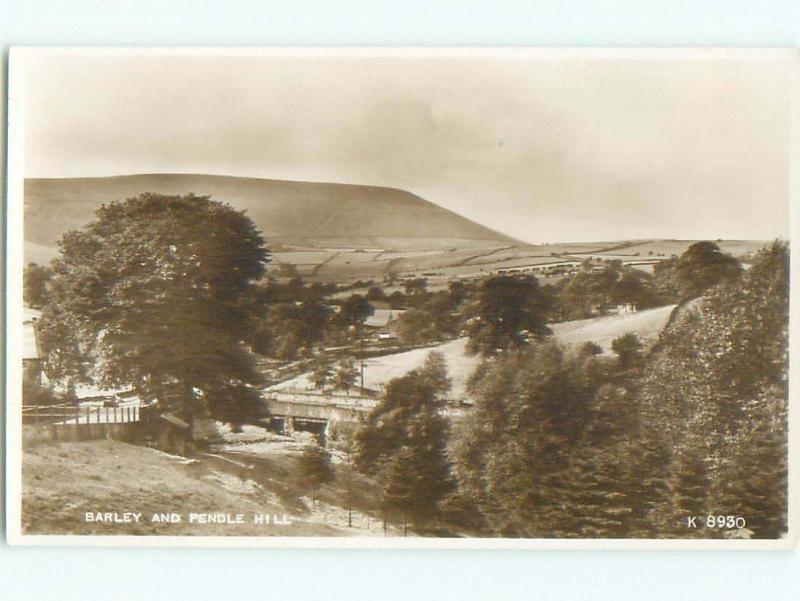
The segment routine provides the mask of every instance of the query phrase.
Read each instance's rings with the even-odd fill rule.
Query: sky
[[[23,75],[25,177],[81,177],[144,173],[202,173],[388,186],[405,189],[491,228],[532,243],[653,238],[769,239],[788,236],[791,64],[786,53],[638,52],[582,54],[578,52],[454,54],[389,53],[383,56],[310,54],[304,56],[86,53],[38,53],[25,56]]]

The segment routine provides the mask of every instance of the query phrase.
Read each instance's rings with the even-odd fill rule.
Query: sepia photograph
[[[158,544],[231,546],[519,548],[791,548],[796,546],[796,426],[790,434],[790,271],[792,204],[792,116],[798,54],[785,50],[301,49],[136,49],[18,48],[11,52],[9,85],[6,379],[7,524],[10,542],[21,544]]]

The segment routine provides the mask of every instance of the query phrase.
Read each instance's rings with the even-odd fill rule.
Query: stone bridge
[[[378,399],[369,397],[343,396],[307,391],[283,390],[267,390],[262,402],[269,412],[269,427],[277,432],[288,433],[296,430],[313,432],[319,439],[321,444],[325,445],[332,423],[352,430],[378,403]],[[448,401],[439,412],[451,419],[460,419],[471,406],[462,402]]]
[[[354,427],[377,404],[377,400],[369,397],[341,396],[307,391],[280,390],[282,391],[267,391],[263,402],[270,414],[270,426],[276,430],[286,433],[296,430],[312,432],[318,436],[322,445],[327,440],[330,424],[348,424]]]

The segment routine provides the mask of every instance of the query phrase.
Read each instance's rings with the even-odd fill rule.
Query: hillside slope
[[[22,530],[27,534],[177,535],[238,536],[381,536],[380,519],[362,512],[364,503],[375,503],[366,479],[360,477],[353,481],[359,496],[352,513],[352,527],[348,526],[348,511],[345,504],[347,479],[341,478],[341,465],[337,474],[339,480],[318,490],[318,502],[315,508],[296,479],[298,452],[281,451],[280,445],[265,443],[233,445],[235,461],[220,455],[203,455],[193,460],[160,452],[154,449],[113,440],[95,440],[79,442],[51,442],[35,444],[24,448],[22,482]],[[85,519],[87,513],[140,513],[138,521],[118,523]],[[191,519],[190,513],[242,515],[242,523],[204,523]],[[152,522],[153,513],[178,513],[182,519],[176,523]],[[282,516],[278,523],[255,523],[254,515]],[[261,429],[253,429],[260,431],[259,441],[269,435]]]
[[[369,248],[435,248],[461,245],[456,241],[469,241],[469,246],[493,245],[515,243],[513,239],[473,222],[409,192],[385,187],[290,181],[197,174],[143,174],[100,178],[28,179],[25,184],[25,240],[52,247],[64,232],[81,226],[92,219],[94,211],[103,203],[132,197],[144,192],[209,195],[249,214],[273,246],[278,244],[303,246]]]
[[[719,285],[695,300],[682,304],[664,331],[645,368],[638,405],[642,420],[650,430],[650,448],[666,450],[641,473],[662,473],[663,481],[674,482],[673,493],[652,506],[652,519],[671,535],[705,537],[720,535],[703,529],[687,533],[681,521],[689,511],[702,516],[724,507],[727,515],[744,516],[747,531],[739,534],[759,538],[778,538],[786,535],[788,498],[789,324],[789,247],[778,241],[755,256],[752,266],[733,283]]]

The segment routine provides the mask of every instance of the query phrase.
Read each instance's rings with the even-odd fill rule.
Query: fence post
[[[96,412],[96,423],[100,424],[100,407],[97,407]]]

